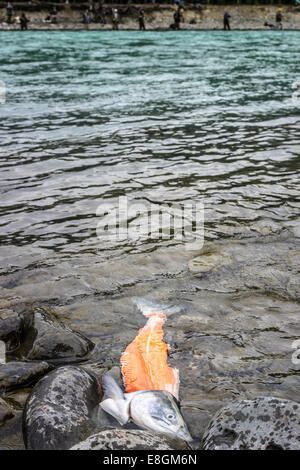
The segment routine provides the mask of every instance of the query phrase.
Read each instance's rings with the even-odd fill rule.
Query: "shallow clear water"
[[[6,255],[9,246],[16,257],[47,251],[47,257],[52,257],[55,252],[72,257],[87,252],[102,254],[105,245],[97,239],[95,230],[98,220],[95,210],[103,201],[116,203],[118,196],[126,195],[133,201],[174,202],[201,199],[205,203],[206,237],[213,238],[257,227],[261,222],[277,229],[283,225],[296,227],[299,213],[299,103],[292,100],[293,84],[300,76],[299,32],[149,32],[82,32],[1,32],[0,78],[7,86],[6,104],[0,105],[1,123],[0,151],[1,155],[1,233]],[[158,240],[137,245],[115,242],[105,254],[110,256],[132,250],[139,252],[162,244]]]

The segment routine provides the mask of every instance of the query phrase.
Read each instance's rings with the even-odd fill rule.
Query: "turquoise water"
[[[1,45],[0,78],[7,85],[6,103],[0,106],[1,124],[0,159],[1,225],[3,255],[13,255],[15,265],[26,255],[38,256],[45,249],[48,256],[82,256],[87,252],[110,255],[154,249],[162,243],[117,243],[106,250],[96,237],[97,208],[103,201],[116,203],[118,197],[126,195],[133,201],[182,202],[198,198],[205,202],[206,238],[211,239],[257,229],[266,225],[274,230],[290,227],[297,231],[299,211],[299,101],[292,100],[293,84],[300,76],[299,32],[145,32],[82,32],[0,32]]]

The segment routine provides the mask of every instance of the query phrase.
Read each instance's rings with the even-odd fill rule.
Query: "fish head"
[[[191,442],[192,439],[175,399],[172,394],[166,391],[158,390],[147,390],[134,395],[130,403],[130,414],[131,418],[135,424],[144,429],[150,430],[154,432],[175,436],[185,441]]]

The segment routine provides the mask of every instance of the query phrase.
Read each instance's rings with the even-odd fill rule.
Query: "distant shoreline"
[[[36,31],[105,31],[112,30],[112,7],[118,8],[120,21],[118,30],[125,31],[134,31],[139,30],[138,19],[139,8],[143,8],[145,17],[146,31],[169,31],[174,20],[173,16],[176,9],[174,5],[139,4],[121,5],[104,3],[103,12],[105,19],[105,23],[93,22],[87,25],[82,23],[82,11],[66,5],[58,9],[57,24],[45,22],[46,17],[50,14],[48,10],[42,10],[26,11],[26,15],[30,20],[27,30]],[[185,31],[223,31],[223,18],[226,7],[231,15],[230,21],[231,29],[237,31],[248,31],[277,30],[264,26],[265,22],[274,25],[278,5],[230,5],[226,6],[220,5],[207,4],[200,7],[186,5],[184,11],[184,22],[180,23],[180,30]],[[283,31],[300,31],[300,6],[282,5]],[[5,9],[0,9],[0,31],[14,31],[20,29],[20,25],[16,23],[9,25],[5,22],[6,18]],[[13,17],[17,20],[21,16],[22,10],[16,6]]]
[[[21,31],[19,27],[15,28],[0,28],[0,32],[14,32],[19,31],[25,34],[29,32],[50,32],[48,31],[57,32],[80,32],[84,31],[95,32],[103,32],[114,31],[110,28],[88,28],[90,29],[84,28],[33,28],[26,31]],[[119,30],[113,32],[115,33],[127,31],[135,32],[134,31],[144,34],[148,32],[175,32],[180,34],[182,32],[220,32],[224,31],[221,27],[220,29],[214,28],[202,28],[186,29],[182,28],[179,30],[175,31],[169,28],[155,28],[149,29],[145,31],[139,31],[138,28],[119,28]],[[276,32],[280,33],[287,32],[296,32],[300,31],[300,28],[294,29],[292,28],[279,30],[267,28],[261,27],[263,28],[232,28],[231,31],[226,31],[226,34],[230,34],[232,32],[244,32],[257,31]]]

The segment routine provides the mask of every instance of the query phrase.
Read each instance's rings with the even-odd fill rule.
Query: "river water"
[[[166,336],[171,346],[171,360],[185,373],[181,393],[186,418],[195,436],[199,436],[212,413],[228,399],[276,393],[296,399],[292,391],[300,371],[291,361],[291,341],[299,337],[297,313],[299,297],[299,247],[300,225],[299,158],[300,54],[298,32],[125,32],[37,32],[1,32],[0,78],[6,87],[5,103],[0,104],[1,279],[3,306],[36,301],[55,306],[62,320],[85,333],[99,345],[99,365],[109,368],[117,364],[121,353],[145,319],[133,309],[132,296],[137,295],[161,302],[172,302],[176,307],[166,326]],[[132,203],[159,205],[200,201],[204,204],[205,249],[191,252],[173,238],[109,240],[97,237],[98,211],[105,203],[117,208],[120,196]],[[289,388],[285,380],[293,381]]]

